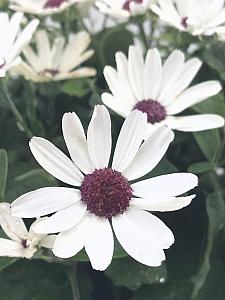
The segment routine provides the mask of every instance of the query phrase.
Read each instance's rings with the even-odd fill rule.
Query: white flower
[[[16,65],[20,63],[21,60],[19,56],[22,50],[30,41],[39,23],[36,19],[32,21],[20,32],[20,25],[22,21],[23,17],[23,13],[15,13],[10,19],[8,13],[0,12],[0,38],[1,42],[0,53],[0,77],[4,77],[9,69]]]
[[[27,62],[23,61],[19,65],[15,67],[15,71],[29,80],[36,82],[41,82],[65,80],[66,79],[83,77],[94,76],[96,73],[95,69],[87,67],[77,67],[92,56],[94,52],[93,50],[86,50],[90,42],[90,37],[86,32],[82,31],[74,35],[70,35],[67,45],[63,36],[60,36],[55,39],[52,47],[48,37],[46,31],[42,30],[37,32],[35,36],[37,53],[29,46],[22,50]]]
[[[169,24],[174,27],[182,31],[187,31],[194,35],[211,35],[215,33],[220,25],[225,24],[225,11],[224,0],[172,0],[158,0],[158,5],[153,3],[152,9],[161,19]]]
[[[17,11],[22,11],[26,13],[36,14],[41,15],[45,15],[57,13],[61,12],[64,10],[77,3],[83,2],[86,0],[10,0],[11,3],[10,8]]]
[[[220,116],[213,114],[208,114],[181,116],[176,115],[190,107],[218,93],[221,89],[219,82],[215,81],[208,81],[200,83],[188,88],[189,85],[197,73],[201,66],[201,61],[196,58],[191,59],[185,62],[185,58],[182,52],[176,50],[172,52],[166,60],[163,65],[159,53],[157,49],[150,49],[147,54],[145,60],[137,47],[130,46],[128,60],[122,52],[116,52],[117,71],[110,66],[105,66],[104,73],[107,82],[113,95],[107,93],[103,93],[102,98],[103,103],[122,116],[126,117],[132,110],[136,109],[148,113],[149,131],[154,130],[158,127],[165,124],[172,129],[183,131],[198,131],[220,127],[224,125],[224,119]]]
[[[100,0],[95,3],[102,13],[111,15],[112,16],[118,18],[124,18],[124,19],[128,18],[132,15],[143,14],[148,10],[155,1],[156,0]]]
[[[40,247],[52,248],[55,240],[55,235],[48,236],[46,235],[42,235],[38,234],[33,231],[33,226],[39,223],[42,219],[35,221],[31,226],[28,233],[26,226],[21,218],[11,216],[10,205],[9,203],[0,203],[0,224],[2,228],[6,234],[10,239],[0,238],[0,256],[16,257],[20,257],[31,258],[36,251]]]
[[[143,176],[153,169],[162,158],[174,136],[171,130],[164,126],[143,143],[147,122],[147,115],[137,111],[133,112],[125,121],[119,135],[110,168],[109,164],[112,143],[110,115],[104,106],[96,106],[88,128],[86,138],[83,127],[76,113],[65,113],[62,122],[62,126],[64,138],[71,157],[72,161],[49,141],[39,137],[32,138],[30,145],[31,150],[38,163],[47,171],[61,181],[79,188],[51,187],[42,188],[23,195],[12,203],[12,212],[14,216],[33,217],[56,213],[49,218],[36,225],[33,229],[38,233],[54,233],[59,232],[53,247],[53,252],[57,257],[66,258],[74,256],[84,247],[94,269],[103,270],[110,264],[113,255],[114,241],[112,227],[119,242],[128,254],[138,261],[149,266],[159,266],[165,258],[164,249],[170,248],[174,241],[174,235],[167,226],[155,216],[147,211],[171,211],[180,209],[189,204],[195,195],[182,197],[176,197],[197,186],[197,176],[187,173],[178,173],[160,176],[130,184],[130,182]]]

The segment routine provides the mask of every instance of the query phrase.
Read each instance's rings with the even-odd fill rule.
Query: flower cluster
[[[166,258],[164,250],[168,249],[175,241],[174,234],[155,213],[175,211],[188,206],[195,197],[195,193],[187,194],[198,185],[198,179],[196,175],[186,171],[154,176],[150,173],[162,160],[175,137],[174,129],[183,132],[196,132],[223,127],[225,118],[215,113],[192,114],[191,110],[194,106],[218,94],[222,89],[220,82],[207,75],[208,81],[196,79],[203,62],[198,57],[185,57],[184,50],[173,49],[168,53],[162,52],[159,46],[151,47],[145,35],[146,55],[142,53],[140,47],[131,44],[128,49],[128,55],[121,51],[115,53],[116,68],[110,65],[105,65],[100,48],[91,39],[91,34],[84,30],[85,23],[81,17],[80,6],[94,6],[109,17],[125,20],[139,18],[138,15],[149,15],[153,18],[159,18],[180,31],[185,31],[193,35],[203,35],[210,36],[216,33],[223,35],[225,25],[225,13],[224,0],[187,0],[100,0],[96,1],[78,0],[10,0],[9,8],[16,11],[11,17],[5,12],[0,13],[0,77],[21,76],[34,83],[46,83],[86,77],[90,88],[98,99],[95,103],[91,119],[86,129],[79,109],[80,101],[77,105],[77,112],[64,112],[74,110],[74,105],[62,112],[62,132],[70,157],[45,138],[32,135],[29,145],[32,154],[40,166],[51,175],[61,182],[58,186],[48,186],[32,190],[19,196],[11,204],[4,202],[0,204],[0,224],[4,232],[10,239],[0,238],[0,256],[32,258],[36,256],[40,259],[44,247],[52,250],[51,257],[65,259],[75,256],[84,248],[93,268],[97,270],[105,270],[110,264],[113,258],[115,239],[129,256],[146,266],[159,267]],[[46,28],[44,22],[37,31],[39,19],[28,22],[23,13],[40,16],[52,15],[51,23],[55,21],[53,14],[61,14],[73,8],[79,16],[76,25],[57,30]],[[110,113],[107,108],[124,118],[114,148]],[[9,107],[17,119],[20,129],[26,131],[27,125],[6,92]],[[101,86],[107,83],[110,91],[98,92],[97,85],[99,79]],[[28,230],[22,218],[35,219]],[[96,62],[87,61],[95,55],[94,49],[98,49]],[[99,75],[96,70],[99,62],[104,65]],[[35,103],[33,110],[42,105]],[[142,27],[141,34],[146,35]],[[96,76],[96,81],[89,81]]]

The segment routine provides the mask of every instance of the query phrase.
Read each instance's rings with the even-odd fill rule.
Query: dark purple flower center
[[[92,174],[86,175],[81,185],[80,192],[81,190],[81,200],[86,203],[88,210],[96,215],[100,217],[111,218],[116,215],[121,214],[129,207],[129,203],[131,199],[132,195],[132,189],[128,181],[121,173],[110,168],[106,168],[104,169],[95,170]]]
[[[67,0],[49,0],[44,4],[44,8],[56,8],[60,7],[63,2],[67,2]]]
[[[135,105],[133,109],[137,109],[138,110],[146,113],[147,115],[147,119],[149,123],[154,124],[164,120],[166,117],[166,111],[164,107],[157,101],[149,99],[150,100],[143,100],[139,102]]]
[[[125,10],[130,11],[130,5],[132,2],[135,3],[140,4],[144,1],[142,0],[126,0],[128,1],[124,1],[126,2],[124,3],[122,8]]]
[[[183,17],[181,20],[181,24],[186,30],[188,26],[187,22],[188,18],[189,17]]]
[[[26,238],[25,240],[24,238],[21,242],[21,243],[23,247],[23,248],[27,248],[28,247],[27,242]]]
[[[2,58],[0,65],[0,69],[2,69],[6,64],[6,63],[5,59]]]
[[[44,74],[49,74],[54,77],[55,76],[59,73],[59,71],[55,69],[46,69],[42,71],[41,74],[46,75]]]

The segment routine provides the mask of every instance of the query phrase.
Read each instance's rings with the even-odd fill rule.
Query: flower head
[[[22,11],[26,13],[41,15],[45,15],[57,13],[61,12],[66,9],[75,4],[81,2],[85,1],[83,0],[10,0],[11,3],[10,8],[17,11]]]
[[[119,114],[125,117],[129,115],[131,111],[138,110],[146,113],[148,117],[149,127],[149,132],[165,124],[172,129],[183,131],[198,131],[220,127],[224,125],[224,119],[220,116],[213,114],[207,114],[183,116],[176,116],[181,112],[190,107],[218,93],[222,89],[218,81],[207,81],[187,88],[197,73],[201,66],[201,61],[196,58],[191,59],[185,62],[185,58],[182,52],[176,50],[172,52],[163,65],[158,50],[154,49],[149,49],[144,62],[143,57],[137,46],[130,46],[128,60],[122,52],[116,52],[117,71],[110,66],[105,66],[104,73],[107,82],[113,94],[103,93],[102,98],[103,103]]]
[[[20,32],[20,25],[22,21],[23,17],[23,13],[15,13],[10,19],[8,13],[0,12],[0,38],[1,42],[0,53],[0,77],[4,77],[7,71],[14,66],[20,63],[21,59],[19,56],[22,50],[30,41],[39,23],[36,19],[32,21]]]
[[[93,50],[86,50],[90,42],[90,37],[86,32],[82,31],[69,37],[68,43],[66,43],[64,37],[60,36],[55,39],[53,45],[51,45],[46,31],[42,30],[37,32],[35,36],[37,53],[29,46],[24,49],[23,53],[27,61],[23,61],[14,69],[28,80],[39,82],[56,81],[74,78],[93,76],[96,74],[95,69],[86,67],[79,67],[81,64],[92,56],[94,52]]]
[[[194,174],[178,173],[156,177],[131,183],[152,170],[162,158],[174,136],[171,130],[165,126],[161,128],[147,140],[143,142],[147,125],[147,115],[138,111],[132,112],[125,121],[120,132],[112,160],[112,164],[109,164],[111,153],[111,125],[110,116],[105,106],[96,106],[88,128],[86,138],[83,127],[76,113],[66,113],[63,118],[62,125],[64,138],[71,157],[72,161],[50,142],[42,138],[36,137],[32,138],[30,145],[31,150],[38,163],[48,172],[63,182],[76,187],[71,188],[59,187],[47,187],[23,195],[13,202],[12,207],[13,216],[36,217],[53,213],[53,215],[34,226],[35,232],[42,234],[59,232],[53,247],[54,254],[59,257],[66,258],[75,256],[84,246],[94,269],[103,270],[110,264],[113,255],[114,241],[112,227],[119,242],[128,254],[138,261],[149,266],[159,266],[165,258],[164,249],[170,248],[174,241],[174,236],[170,229],[160,220],[156,216],[146,211],[170,211],[179,209],[189,204],[195,196],[176,197],[197,186],[197,178]]]
[[[0,224],[2,228],[6,234],[10,239],[0,238],[0,256],[19,257],[31,258],[38,249],[38,248],[42,246],[48,248],[52,248],[55,239],[54,235],[50,236],[38,234],[33,231],[33,226],[37,224],[44,219],[39,219],[33,223],[28,231],[22,219],[20,218],[11,216],[10,203],[0,203]]]
[[[101,12],[105,13],[117,18],[128,18],[132,15],[143,14],[149,9],[150,9],[151,4],[155,2],[155,0],[98,0],[100,1],[96,1],[96,5],[99,9]]]
[[[152,9],[161,19],[170,25],[182,31],[187,31],[194,35],[211,35],[217,32],[217,28],[222,25],[225,25],[225,11],[224,0],[185,0],[187,1],[179,0],[158,0],[158,4],[153,4]]]

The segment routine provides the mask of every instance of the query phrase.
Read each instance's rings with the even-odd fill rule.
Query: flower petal
[[[175,196],[182,194],[192,189],[198,185],[198,178],[196,175],[189,173],[172,173],[174,174],[163,175],[148,179],[132,184],[132,188],[134,191],[133,195],[144,198],[149,198],[147,197],[154,198],[151,196],[160,196],[158,197],[164,196],[168,197]]]
[[[158,129],[145,141],[128,167],[123,171],[123,175],[130,180],[134,180],[143,176],[152,170],[158,163],[162,158],[166,152],[170,144],[174,137],[173,133],[167,126],[163,126]]]
[[[216,128],[223,127],[224,125],[224,118],[218,115],[214,114],[203,114],[199,115],[193,115],[177,117],[169,116],[166,120],[166,124],[172,129],[181,131],[190,132],[202,131]]]
[[[48,218],[40,222],[33,227],[33,229],[36,233],[41,234],[48,234],[60,232],[68,230],[75,226],[80,222],[84,215],[86,211],[87,207],[81,201],[77,203],[64,209],[57,212],[55,214]]]
[[[57,237],[57,235],[47,235],[49,236],[45,236],[40,242],[40,246],[43,247],[50,249],[52,249],[54,244]]]
[[[146,130],[147,126],[147,116],[146,114],[136,110],[131,113],[125,120],[121,129],[117,142],[115,150],[112,164],[112,168],[120,172],[124,170],[130,163],[138,151],[138,150],[145,135]]]
[[[30,218],[37,217],[49,214],[65,208],[70,206],[74,204],[79,201],[81,197],[80,195],[80,191],[75,189],[70,188],[56,187],[49,187],[45,188],[42,188],[25,194],[14,200],[11,205],[12,211],[12,216],[19,216],[25,218]]]
[[[91,121],[90,121],[87,134],[87,142],[89,154],[96,169],[99,169],[107,167],[109,162],[111,151],[112,138],[111,137],[111,122],[109,113],[105,106],[101,105],[97,105],[94,110]]]
[[[86,233],[85,242],[85,249],[92,265],[93,269],[102,271],[106,269],[110,265],[113,255],[114,246],[114,242],[113,235],[110,223],[107,219],[99,218],[95,216],[91,217],[95,219],[92,225]]]
[[[38,137],[33,137],[29,143],[31,151],[38,163],[48,172],[56,178],[68,184],[78,186],[82,183],[83,175],[65,154],[50,142],[42,138]]]
[[[86,138],[83,127],[80,120],[76,114],[74,113],[65,113],[62,120],[62,125],[63,135],[68,149],[71,157],[74,163],[80,170],[86,174],[91,173],[95,170],[94,166],[90,158],[88,150]]]
[[[2,238],[0,238],[0,256],[15,257],[24,257],[24,252],[25,252],[23,247],[22,244],[14,241]]]
[[[191,203],[192,199],[197,195],[193,195],[184,197],[174,197],[168,196],[156,195],[156,197],[152,196],[148,197],[147,199],[139,198],[134,198],[130,201],[130,205],[135,208],[140,209],[151,211],[158,211],[162,212],[171,211],[175,211],[183,208],[187,206]]]

